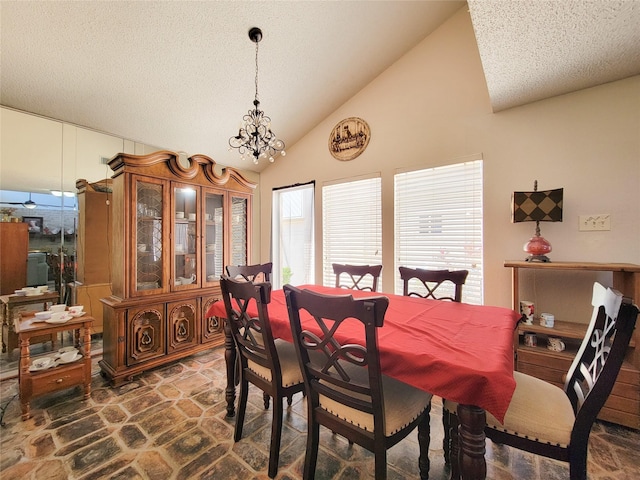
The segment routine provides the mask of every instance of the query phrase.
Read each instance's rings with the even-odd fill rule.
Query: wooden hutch
[[[552,311],[564,304],[570,304],[563,316],[556,316],[553,328],[541,326],[535,317],[533,325],[518,324],[515,342],[516,370],[540,378],[563,388],[566,374],[585,334],[590,316],[590,307],[584,316],[575,314],[576,308],[566,294],[563,282],[577,279],[584,286],[585,294],[590,299],[591,289],[594,274],[611,276],[611,286],[633,300],[637,305],[640,300],[640,265],[619,263],[569,262],[547,262],[505,261],[504,266],[512,269],[512,289],[513,307],[517,312],[521,298],[536,298],[536,316],[545,311]],[[611,393],[599,415],[600,419],[627,426],[636,429],[640,429],[640,325],[637,324],[624,362]],[[567,347],[562,353],[547,349],[547,340],[549,336],[561,338]],[[537,335],[537,345],[525,345],[523,337],[526,332]],[[538,274],[537,294],[532,295],[531,285],[524,285],[535,279]],[[547,283],[552,286],[543,291],[543,283]],[[529,274],[529,282],[523,280]],[[559,279],[554,283],[554,277]]]
[[[203,155],[182,156],[166,150],[142,156],[119,154],[108,162],[114,173],[112,177],[111,296],[102,299],[104,310],[102,373],[115,385],[131,380],[134,375],[221,344],[224,340],[223,324],[216,318],[205,318],[205,313],[213,302],[220,298],[219,278],[226,264],[246,264],[250,253],[252,192],[256,186],[231,167],[223,169],[221,175],[215,172],[215,161]]]

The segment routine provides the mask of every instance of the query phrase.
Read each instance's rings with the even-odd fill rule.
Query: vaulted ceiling
[[[255,47],[246,34],[251,27],[260,26],[264,36],[258,49],[260,106],[271,116],[274,131],[290,146],[466,4],[459,1],[94,1],[0,1],[1,40],[0,104],[165,148],[209,155],[221,164],[259,171],[266,165],[241,162],[237,153],[228,151],[228,138],[237,130],[241,117],[251,108],[255,90]],[[469,0],[469,8],[494,111],[640,74],[640,2],[607,0],[539,1]]]

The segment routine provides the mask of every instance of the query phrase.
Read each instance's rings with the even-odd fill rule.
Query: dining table
[[[378,344],[381,367],[384,374],[441,397],[458,403],[459,478],[477,480],[486,478],[485,439],[486,411],[490,412],[499,422],[503,420],[515,388],[514,370],[514,331],[520,318],[519,314],[508,308],[428,299],[384,293],[352,290],[316,285],[301,285],[296,288],[332,295],[351,295],[355,298],[385,296],[390,300],[383,324],[378,331]],[[282,289],[272,290],[268,309],[269,319],[274,337],[293,341],[285,297]],[[225,324],[225,356],[227,375],[227,384],[225,395],[228,416],[235,416],[235,367],[236,353],[230,329]],[[224,302],[220,300],[212,304],[207,312],[207,317],[227,318]],[[257,315],[255,303],[247,308],[250,315]],[[456,469],[452,469],[452,476],[458,476]]]

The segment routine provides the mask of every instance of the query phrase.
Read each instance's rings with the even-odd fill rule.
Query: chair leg
[[[382,446],[374,448],[375,464],[375,480],[387,480],[387,455],[386,446],[382,445]]]
[[[418,461],[421,480],[429,480],[430,461],[429,458],[430,434],[430,415],[431,405],[430,403],[418,426],[419,461]]]
[[[287,398],[287,405],[290,406],[292,405],[292,395],[288,395]]]
[[[238,402],[238,406],[236,415],[236,419],[234,437],[235,442],[239,441],[242,437],[243,424],[245,416],[247,400],[248,396],[248,382],[243,378],[240,382],[240,390]]]
[[[311,412],[308,413],[309,418],[308,423],[307,442],[303,476],[303,480],[313,480],[315,476],[319,444],[319,424],[315,422],[311,416]]]
[[[449,413],[449,422],[450,426],[449,431],[450,436],[449,447],[449,455],[451,471],[450,480],[456,480],[460,479],[459,452],[459,425],[458,418],[456,415]]]
[[[584,441],[584,445],[579,445],[575,448],[570,450],[569,457],[570,480],[587,480],[587,461],[588,439],[588,434],[586,439]]]
[[[444,436],[443,439],[443,447],[445,464],[448,465],[450,464],[450,444],[451,434],[450,430],[451,426],[450,412],[446,411],[443,406],[442,415],[442,420]]]
[[[263,398],[264,406],[265,410],[269,409],[270,400],[270,396],[266,393],[263,393]]]
[[[279,454],[281,439],[283,416],[283,402],[281,397],[275,397],[273,403],[273,414],[271,435],[270,454],[269,458],[268,475],[270,478],[274,478],[277,474],[279,461]]]

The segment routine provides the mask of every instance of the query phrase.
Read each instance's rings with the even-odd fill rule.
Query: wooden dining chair
[[[399,271],[403,284],[403,296],[414,296],[439,300],[445,300],[457,302],[461,302],[462,296],[462,289],[468,275],[468,270],[432,270],[416,268],[411,268],[400,266]],[[443,446],[450,444],[449,431],[450,433],[449,417],[443,414],[442,421],[444,434],[443,439]],[[445,462],[449,463],[448,452],[448,448],[444,448]]]
[[[269,263],[250,265],[227,265],[226,267],[227,275],[234,279],[242,278],[246,281],[259,282],[271,282],[272,266],[272,262],[267,262]]]
[[[516,388],[503,422],[499,422],[487,411],[485,433],[494,442],[507,445],[542,456],[568,462],[571,480],[586,480],[588,442],[592,425],[613,388],[634,330],[639,311],[637,306],[617,292],[595,282],[592,299],[593,313],[583,341],[568,371],[563,389],[527,374],[515,372]],[[451,416],[451,450],[452,478],[457,478],[458,467],[457,462],[458,445],[456,431],[458,423],[456,415],[457,403],[444,401],[443,413]]]
[[[271,287],[269,283],[256,284],[249,281],[238,281],[223,275],[219,281],[230,327],[240,363],[239,374],[240,391],[235,425],[234,442],[241,439],[248,395],[249,383],[259,387],[266,395],[264,408],[268,408],[268,396],[273,398],[273,412],[268,472],[269,478],[274,478],[277,473],[283,418],[283,400],[286,396],[290,399],[293,394],[304,390],[303,379],[293,344],[280,339],[274,340],[270,326],[267,305],[270,301]],[[254,317],[247,312],[247,308],[252,301],[257,305],[258,315]]]
[[[334,273],[336,276],[335,287],[340,288],[355,289],[359,290],[377,292],[379,280],[383,265],[353,265],[332,263]],[[343,280],[340,279],[343,275]]]
[[[419,462],[421,472],[428,474],[429,465],[428,452],[430,394],[381,373],[377,334],[378,328],[382,327],[389,300],[383,296],[355,299],[350,295],[326,295],[285,285],[284,289],[294,342],[304,379],[307,402],[307,442],[303,476],[305,480],[313,479],[315,475],[319,443],[319,431],[321,425],[374,453],[375,459],[375,476],[376,480],[387,479],[386,451],[403,439],[417,427],[422,441]],[[350,341],[341,341],[342,334]],[[353,338],[361,339],[357,345]]]
[[[430,298],[438,300],[448,300],[461,302],[462,296],[462,288],[466,281],[468,274],[468,270],[432,270],[417,268],[411,268],[400,266],[399,271],[403,284],[403,296],[416,296],[424,298]]]

